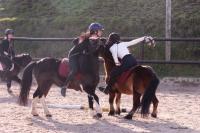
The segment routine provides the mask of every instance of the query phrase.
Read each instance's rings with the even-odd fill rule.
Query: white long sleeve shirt
[[[131,46],[132,46],[141,42],[145,40],[143,39],[146,37],[140,37],[142,38],[135,39],[131,41],[127,42],[121,42],[117,44],[113,44],[110,48],[111,49],[109,49],[112,54],[114,60],[116,65],[120,65],[120,63],[118,59],[118,58],[123,59],[123,57],[129,54],[130,54],[128,47]]]

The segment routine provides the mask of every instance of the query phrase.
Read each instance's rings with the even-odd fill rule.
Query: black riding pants
[[[110,78],[108,82],[108,85],[111,86],[115,83],[117,78],[124,72],[128,70],[134,66],[138,65],[137,64],[137,63],[136,59],[132,56],[134,55],[129,54],[125,56],[124,56],[121,62],[121,65],[120,66],[116,66],[115,69],[114,67],[110,74]]]
[[[76,55],[69,57],[69,63],[70,71],[66,80],[66,82],[67,82],[73,79],[78,72],[79,68],[79,64],[78,59],[79,59],[79,55]]]

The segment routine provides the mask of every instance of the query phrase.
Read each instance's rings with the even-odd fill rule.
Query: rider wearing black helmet
[[[1,43],[0,44],[0,62],[5,65],[4,71],[6,72],[10,71],[11,67],[12,67],[12,63],[11,58],[15,56],[14,48],[12,39],[14,35],[14,31],[11,29],[6,29],[4,33],[5,35],[5,36]]]
[[[65,85],[68,86],[68,84],[74,77],[77,73],[79,69],[79,61],[78,63],[79,56],[80,54],[87,53],[88,43],[88,41],[94,41],[99,39],[102,35],[104,29],[103,26],[99,23],[91,23],[88,28],[88,30],[87,32],[82,34],[77,38],[73,41],[74,45],[72,48],[69,52],[68,59],[69,57],[69,63],[70,71],[67,78],[65,82]],[[63,96],[63,92],[61,90],[61,92]],[[65,91],[64,92],[65,94]]]

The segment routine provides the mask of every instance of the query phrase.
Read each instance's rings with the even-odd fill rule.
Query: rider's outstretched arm
[[[141,37],[136,39],[135,39],[128,42],[122,42],[121,41],[122,45],[126,45],[127,47],[138,44],[139,43],[143,41],[144,41],[145,37]]]

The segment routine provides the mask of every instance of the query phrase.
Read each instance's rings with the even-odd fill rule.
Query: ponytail
[[[81,35],[79,37],[79,43],[80,43],[89,38],[91,34],[89,33],[91,32],[85,32],[81,33]]]

